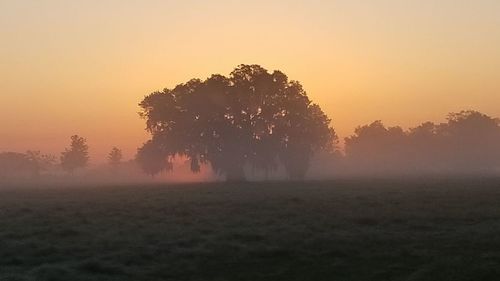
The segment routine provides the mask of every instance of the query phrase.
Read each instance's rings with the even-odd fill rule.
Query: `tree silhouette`
[[[108,155],[108,161],[109,165],[116,168],[117,167],[121,164],[122,160],[123,157],[122,152],[119,148],[115,147],[114,146]]]
[[[145,143],[142,147],[138,149],[138,152],[136,156],[136,160],[139,165],[144,172],[149,175],[153,177],[162,172],[162,171],[166,171],[171,170],[173,166],[172,162],[168,161],[168,157],[162,150],[158,144],[150,140]]]
[[[62,168],[72,174],[76,169],[85,167],[88,163],[89,158],[88,153],[88,146],[85,139],[77,135],[71,136],[71,141],[70,148],[65,149],[65,151],[61,153],[61,164]]]
[[[498,119],[495,119],[476,111],[469,110],[449,114],[447,120],[447,124],[439,126],[438,134],[441,140],[443,152],[446,153],[445,157],[452,163],[454,168],[466,170],[472,167],[482,169],[486,169],[500,164],[500,123]]]
[[[304,177],[313,153],[322,149],[332,149],[336,140],[335,132],[329,127],[330,119],[322,112],[321,108],[310,101],[299,82],[289,81],[286,75],[278,71],[270,73],[259,65],[240,65],[228,77],[214,75],[204,81],[194,79],[174,88],[152,93],[139,104],[142,109],[141,116],[146,119],[146,129],[152,134],[156,149],[165,157],[184,156],[190,159],[192,172],[199,171],[201,164],[210,164],[215,171],[232,181],[245,180],[244,166],[248,164],[255,169],[269,172],[275,169],[279,163],[283,164],[290,178],[299,179]]]
[[[370,124],[356,128],[353,135],[345,139],[345,146],[346,154],[353,159],[360,162],[364,165],[372,165],[377,162],[387,164],[391,163],[402,156],[402,152],[406,146],[406,135],[404,131],[401,127],[392,127],[386,128],[380,120],[378,120]]]

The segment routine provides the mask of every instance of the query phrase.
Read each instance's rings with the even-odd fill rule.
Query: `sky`
[[[92,163],[101,163],[114,145],[123,149],[125,158],[133,158],[137,148],[149,137],[144,130],[145,122],[138,117],[138,104],[144,96],[154,91],[172,87],[193,78],[205,78],[215,73],[227,75],[239,64],[259,64],[270,70],[281,70],[291,79],[300,81],[313,101],[319,104],[332,120],[332,125],[342,138],[352,134],[356,126],[381,119],[386,125],[400,125],[406,128],[427,121],[442,122],[449,112],[472,109],[500,118],[500,0],[380,0],[376,1],[264,0],[247,1],[213,0],[144,1],[134,0],[0,0],[0,151],[16,151],[37,150],[58,155],[69,143],[70,135],[78,134],[86,138],[90,146]]]

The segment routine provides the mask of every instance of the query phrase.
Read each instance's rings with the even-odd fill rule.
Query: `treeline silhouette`
[[[344,150],[338,148],[326,151],[318,151],[311,157],[312,164],[307,174],[309,179],[342,176],[403,175],[430,175],[434,174],[463,175],[498,175],[500,171],[500,120],[479,112],[470,110],[449,114],[446,122],[437,124],[428,121],[416,127],[405,130],[399,126],[387,127],[379,120],[356,128],[354,134],[344,139]],[[49,174],[54,176],[71,175],[77,170],[83,170],[88,164],[88,147],[84,138],[73,136],[69,147],[62,152],[60,157],[35,151],[29,151],[25,153],[7,152],[0,153],[0,180],[19,178],[39,179],[40,175]],[[174,169],[172,159],[168,160],[161,154],[145,145],[138,150],[136,159],[124,162],[121,150],[115,147],[109,153],[106,167],[110,168],[113,176],[119,175],[125,181],[132,175],[138,175],[141,168],[151,173],[157,167],[170,164],[169,170]],[[269,173],[259,173],[248,163],[243,167],[243,171],[249,179],[284,179],[288,177],[284,167],[278,162],[276,169]],[[192,168],[191,161],[187,160],[183,173]],[[225,179],[215,175],[210,179]],[[176,169],[172,174],[179,173]],[[159,169],[154,174],[161,173]],[[150,167],[145,167],[149,163]]]
[[[125,160],[121,149],[114,146],[106,156],[106,163],[95,163],[90,166],[89,147],[85,138],[75,135],[70,137],[70,145],[61,152],[59,157],[51,154],[44,154],[39,151],[28,151],[23,153],[15,152],[0,152],[0,187],[7,187],[12,184],[19,185],[29,184],[64,185],[112,184],[116,183],[121,184],[140,183],[153,180],[150,176],[143,172],[136,158]],[[189,174],[190,167],[181,161],[175,165],[176,171],[160,178],[153,178],[154,181],[186,182],[190,180],[203,181],[213,179],[208,168],[203,166],[203,172],[193,177]]]
[[[360,173],[373,172],[418,173],[461,173],[465,174],[498,172],[500,167],[500,120],[475,111],[470,110],[456,113],[450,113],[445,123],[435,124],[431,122],[426,122],[416,127],[405,130],[398,126],[394,127],[385,127],[381,121],[376,121],[368,125],[361,126],[356,129],[353,135],[345,139],[345,152],[344,163],[352,170]]]
[[[121,150],[115,147],[109,153],[107,167],[111,167],[116,179],[119,171],[124,172],[119,176],[124,180],[139,170],[153,177],[161,173],[175,174],[174,164],[183,161],[180,166],[194,173],[210,170],[214,176],[210,179],[236,181],[248,179],[285,179],[300,180],[305,178],[332,177],[341,175],[428,174],[500,174],[500,120],[472,110],[450,113],[444,123],[437,124],[428,122],[406,130],[399,126],[387,127],[380,120],[356,128],[354,134],[344,139],[344,148],[340,149],[337,135],[330,125],[331,121],[318,105],[314,104],[298,81],[290,80],[283,72],[277,71],[270,72],[258,65],[240,65],[232,71],[228,77],[216,74],[205,80],[194,79],[170,89],[155,92],[145,97],[139,105],[141,109],[140,116],[146,120],[146,129],[151,135],[151,139],[138,148],[135,158],[124,163]],[[24,153],[8,152],[0,153],[0,178],[25,177],[38,178],[42,173],[71,175],[89,165],[89,148],[85,138],[73,135],[69,146],[58,157],[34,151]]]
[[[0,180],[22,178],[37,178],[42,174],[58,174],[62,171],[72,175],[76,170],[86,168],[89,162],[89,148],[86,139],[74,134],[71,138],[70,146],[63,151],[58,159],[55,155],[48,154],[44,154],[39,151],[30,150],[24,153],[12,152],[0,152]],[[108,161],[111,166],[116,167],[120,165],[122,160],[122,153],[120,149],[114,147],[111,151],[108,157]]]
[[[164,171],[171,172],[173,159],[179,155],[191,161],[191,170],[196,173],[202,165],[210,165],[216,173],[229,180],[240,180],[259,173],[264,178],[284,172],[287,179],[304,179],[312,161],[316,162],[313,168],[324,171],[324,176],[336,174],[411,173],[490,173],[498,170],[500,149],[499,120],[475,111],[465,111],[449,114],[446,123],[438,124],[428,122],[406,131],[400,127],[385,127],[381,121],[358,127],[352,136],[345,138],[345,150],[339,152],[337,135],[330,125],[330,120],[318,105],[312,103],[299,82],[289,80],[285,74],[279,71],[270,72],[258,65],[240,65],[227,77],[217,74],[205,80],[194,79],[173,88],[150,94],[140,103],[141,115],[146,121],[146,129],[153,137],[138,150],[137,160],[145,172],[153,176]]]

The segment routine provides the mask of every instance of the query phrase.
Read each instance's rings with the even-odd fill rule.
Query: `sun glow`
[[[69,136],[77,133],[88,139],[93,164],[102,162],[110,148],[117,145],[123,149],[126,158],[132,158],[137,148],[147,139],[144,122],[137,115],[139,101],[147,94],[195,78],[205,78],[213,73],[227,74],[237,65],[243,63],[258,63],[270,70],[279,69],[301,82],[314,102],[318,103],[333,120],[333,125],[342,137],[351,134],[356,126],[380,119],[387,124],[416,125],[426,120],[441,121],[446,113],[471,108],[496,116],[500,115],[500,54],[497,50],[500,46],[500,1],[383,1],[375,3],[363,3],[355,1],[255,1],[243,3],[226,0],[214,1],[126,1],[4,1],[0,3],[0,62],[0,117],[3,121],[0,133],[0,151],[22,151],[34,149],[57,154],[67,146]]]

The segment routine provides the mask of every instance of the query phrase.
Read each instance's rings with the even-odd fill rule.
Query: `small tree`
[[[115,167],[119,166],[121,163],[123,157],[122,152],[119,148],[115,147],[113,147],[108,156],[108,162],[110,166]]]
[[[88,153],[88,146],[86,143],[86,139],[82,138],[77,135],[71,136],[71,141],[70,148],[66,148],[64,152],[61,153],[61,165],[63,169],[72,174],[76,169],[85,167],[88,163],[89,158]]]

